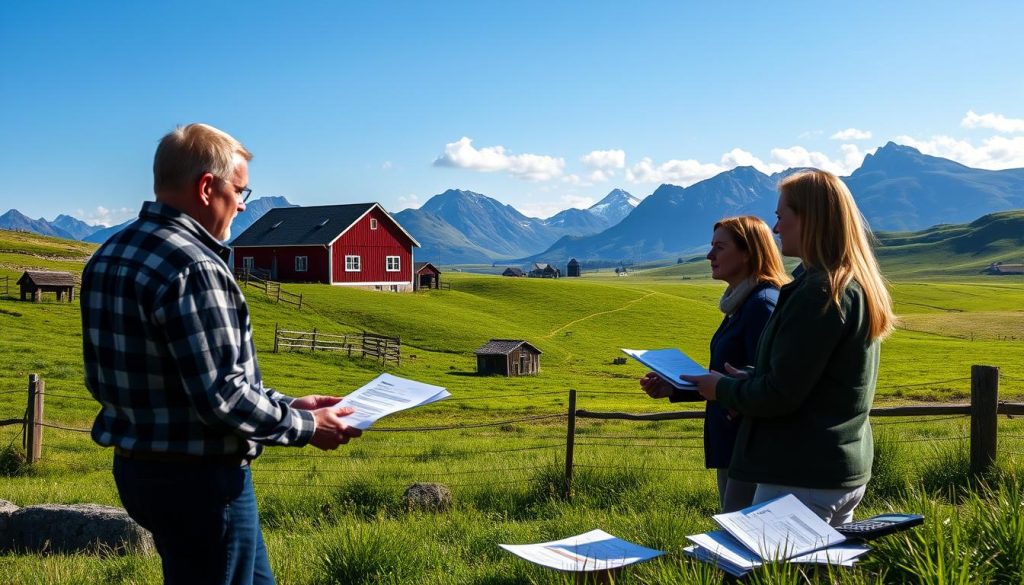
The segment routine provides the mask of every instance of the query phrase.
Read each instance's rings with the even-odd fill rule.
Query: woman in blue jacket
[[[711,340],[709,370],[724,371],[726,363],[736,367],[754,364],[758,340],[775,307],[780,288],[788,279],[769,227],[765,222],[754,216],[726,218],[715,224],[709,255],[713,279],[725,281],[728,285],[718,305],[725,316]],[[740,422],[739,416],[724,409],[717,402],[709,401],[706,406],[704,433],[705,467],[716,470],[721,509],[726,512],[741,509],[751,504],[756,484],[728,478],[728,470]],[[669,398],[671,402],[703,400],[694,390],[677,390],[652,372],[640,380],[641,387],[653,398]]]

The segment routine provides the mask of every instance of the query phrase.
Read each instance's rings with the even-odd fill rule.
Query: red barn
[[[235,271],[247,269],[269,272],[271,280],[286,282],[315,282],[393,291],[412,291],[414,281],[413,248],[421,245],[377,203],[281,208],[271,209],[235,239],[232,243]]]

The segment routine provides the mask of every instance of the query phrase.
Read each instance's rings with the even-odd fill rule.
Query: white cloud
[[[965,116],[961,121],[961,126],[968,128],[988,128],[1004,133],[1017,133],[1024,132],[1024,119],[1019,119],[1007,118],[1001,114],[989,113],[981,115],[977,114],[973,111],[968,111]]]
[[[405,209],[416,208],[420,206],[419,196],[415,194],[410,194],[405,196],[399,196],[397,199],[398,206],[397,210],[400,211]]]
[[[741,166],[750,166],[765,174],[774,174],[793,167],[814,167],[829,171],[839,175],[848,175],[862,164],[865,155],[874,150],[862,151],[857,145],[845,144],[840,147],[841,156],[836,160],[823,153],[809,150],[801,146],[771,149],[770,162],[766,162],[748,151],[737,148],[723,154],[718,163],[704,163],[694,160],[673,160],[657,165],[648,157],[639,162],[625,171],[627,180],[634,183],[666,183],[688,186],[728,170]]]
[[[534,181],[546,181],[561,176],[565,165],[564,159],[544,155],[528,154],[508,155],[503,146],[495,146],[478,149],[472,146],[472,139],[463,136],[460,140],[446,145],[444,154],[433,161],[434,166],[441,166],[462,168],[484,172],[504,171],[517,178]]]
[[[603,170],[599,169],[594,171],[588,175],[588,179],[592,182],[605,182],[610,180],[615,175],[614,171],[608,170]]]
[[[516,207],[520,212],[529,217],[534,217],[546,219],[560,212],[569,208],[587,209],[597,201],[590,197],[574,195],[563,195],[556,199],[546,199],[542,201],[537,201],[525,203]]]
[[[1024,167],[1024,136],[1012,137],[994,136],[983,140],[980,146],[976,146],[970,141],[957,139],[943,135],[938,135],[926,140],[919,140],[909,136],[898,136],[893,140],[898,143],[916,148],[926,154],[950,159],[970,167],[994,170]]]
[[[127,220],[137,216],[139,210],[126,207],[112,209],[108,209],[103,206],[98,206],[95,210],[87,212],[81,209],[76,210],[74,216],[88,224],[108,227],[121,224]]]
[[[584,156],[579,159],[588,167],[594,169],[621,169],[625,167],[625,151],[620,150],[595,150]]]
[[[830,139],[847,141],[852,140],[866,140],[872,138],[872,132],[861,130],[854,128],[850,128],[831,134]]]
[[[393,165],[391,161],[384,161],[381,165],[381,170],[386,170],[391,169]]]
[[[562,181],[569,184],[579,186],[590,186],[591,184],[577,174],[570,174],[562,177]]]
[[[702,163],[694,159],[680,160],[669,160],[656,166],[650,158],[645,158],[626,170],[626,180],[635,183],[667,183],[688,186],[727,170],[726,168],[712,163]]]

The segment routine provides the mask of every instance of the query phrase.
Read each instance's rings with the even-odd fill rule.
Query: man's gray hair
[[[154,178],[154,192],[185,187],[207,172],[222,178],[230,177],[238,163],[236,155],[247,161],[252,160],[252,154],[237,140],[223,131],[205,124],[194,123],[184,126],[179,126],[161,139],[156,151],[153,164]]]

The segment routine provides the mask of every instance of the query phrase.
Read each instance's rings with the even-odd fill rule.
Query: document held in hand
[[[450,393],[445,388],[411,380],[384,373],[360,388],[344,397],[338,406],[347,406],[355,409],[354,413],[343,418],[346,424],[364,430],[384,416],[407,409],[427,404],[449,397]]]
[[[870,550],[864,545],[844,544],[845,538],[792,495],[788,495],[735,512],[715,515],[714,519],[724,530],[688,536],[694,545],[684,549],[685,553],[700,560],[714,564],[729,574],[739,577],[766,562],[778,561],[851,566],[855,559]]]
[[[664,380],[677,389],[696,390],[694,385],[679,379],[680,374],[692,375],[705,375],[709,371],[676,348],[647,350],[621,349],[624,353],[643,364],[659,375]]]
[[[586,533],[560,540],[536,544],[514,545],[499,544],[500,547],[530,562],[556,570],[578,572],[614,569],[662,555],[664,552],[640,546],[613,536],[599,529],[596,529]]]

